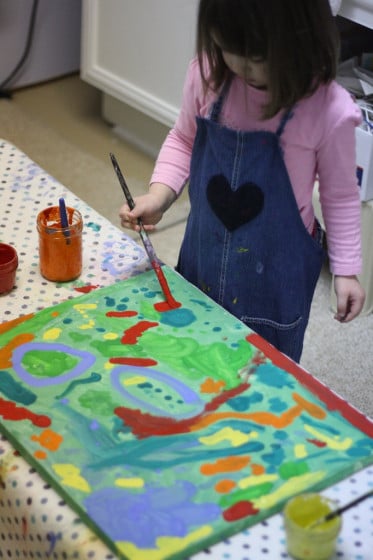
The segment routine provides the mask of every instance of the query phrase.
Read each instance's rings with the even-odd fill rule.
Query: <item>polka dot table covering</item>
[[[101,287],[144,271],[150,266],[143,249],[58,182],[9,142],[0,140],[0,241],[13,245],[18,252],[19,260],[15,287],[10,294],[0,296],[0,323],[80,295],[94,286]],[[0,559],[51,559],[84,559],[107,560],[117,558],[103,542],[90,531],[63,500],[15,450],[4,436],[0,436]],[[39,273],[36,216],[43,207],[58,204],[59,197],[64,197],[67,205],[77,208],[84,218],[83,251],[83,272],[78,280],[64,284],[49,282],[43,279]],[[222,559],[227,560],[275,560],[287,557],[282,515],[278,514],[235,536],[193,556],[194,560]],[[373,558],[373,497],[343,514],[343,528],[338,540],[335,559],[366,560]],[[322,492],[342,505],[373,488],[373,467],[369,467]]]

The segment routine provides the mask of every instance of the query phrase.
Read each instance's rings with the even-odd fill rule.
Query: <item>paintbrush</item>
[[[340,515],[349,509],[355,506],[369,497],[373,496],[373,489],[368,492],[364,494],[352,501],[341,507],[314,521],[306,529],[311,529],[319,525],[331,520]]]
[[[140,230],[139,232],[146,252],[152,267],[156,274],[167,303],[169,307],[174,309],[180,307],[180,303],[175,300],[172,295],[166,279],[162,270],[160,262],[156,254],[153,246],[142,222],[141,218],[137,219]],[[124,194],[128,205],[131,211],[135,206],[135,204],[129,189],[115,157],[113,153],[110,153],[110,157],[115,171]]]
[[[69,227],[69,223],[68,218],[67,211],[64,198],[60,198],[59,201],[59,210],[61,225],[63,229],[63,233],[66,239],[66,244],[70,244],[71,242],[70,237],[70,233],[68,229]]]

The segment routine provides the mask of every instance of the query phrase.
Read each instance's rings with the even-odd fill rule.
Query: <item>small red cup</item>
[[[10,245],[4,243],[0,243],[0,295],[11,291],[15,284],[16,272],[18,265],[18,258],[16,250]]]

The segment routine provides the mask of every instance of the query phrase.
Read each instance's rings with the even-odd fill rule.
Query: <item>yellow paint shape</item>
[[[89,314],[86,312],[94,310],[97,308],[97,304],[78,304],[74,305],[74,309],[79,313],[81,314],[84,319],[89,319]],[[95,321],[91,319],[87,322],[89,323],[84,324],[79,327],[81,330],[85,330],[92,329],[95,325]]]
[[[339,437],[333,438],[327,436],[323,434],[323,433],[308,425],[305,425],[304,428],[305,430],[317,439],[325,443],[330,449],[338,451],[345,451],[349,449],[353,444],[352,438],[345,438],[344,440],[340,440]]]
[[[260,509],[260,510],[273,507],[281,501],[306,490],[324,479],[326,473],[323,471],[319,471],[314,473],[308,473],[294,477],[286,481],[281,487],[267,495],[252,500],[254,507]]]
[[[78,303],[80,304],[75,304],[73,307],[80,313],[84,314],[86,310],[87,311],[94,310],[97,308],[97,304],[92,303],[88,304],[84,304]]]
[[[134,477],[132,478],[120,478],[115,480],[115,485],[122,488],[143,488],[145,483],[143,479],[138,477]]]
[[[238,430],[233,429],[229,427],[225,427],[214,434],[213,435],[199,438],[199,441],[203,444],[207,446],[212,446],[220,443],[223,441],[228,440],[234,448],[247,443],[249,440],[258,438],[258,432],[252,432],[247,434]]]
[[[79,328],[82,330],[86,330],[94,328],[95,324],[95,322],[94,320],[90,320],[88,323],[80,325]]]
[[[110,370],[114,368],[115,366],[115,365],[109,362],[106,362],[104,365],[104,369],[106,370]]]
[[[295,458],[300,459],[306,458],[308,455],[306,448],[307,447],[303,444],[296,444],[294,448],[294,452]]]
[[[206,538],[212,534],[212,527],[207,525],[200,528],[183,538],[171,537],[159,537],[156,542],[157,549],[140,549],[131,543],[116,541],[115,544],[121,553],[132,560],[162,560],[166,557],[182,552],[187,546]]]
[[[137,385],[141,383],[145,383],[147,380],[148,379],[144,376],[141,376],[137,375],[139,376],[135,376],[128,378],[126,378],[121,381],[122,385],[126,386]]]
[[[46,331],[43,336],[43,340],[57,340],[59,337],[62,331],[62,329],[60,328],[53,328]]]
[[[55,464],[51,466],[56,473],[56,474],[61,477],[61,481],[62,485],[68,486],[74,488],[83,492],[88,493],[92,491],[89,484],[80,474],[80,470],[72,464]]]
[[[242,479],[238,482],[238,487],[242,489],[244,489],[269,482],[274,482],[278,480],[278,475],[263,474],[263,475],[252,476],[246,477]]]
[[[107,340],[115,340],[120,337],[115,333],[105,333],[103,336],[104,339]]]

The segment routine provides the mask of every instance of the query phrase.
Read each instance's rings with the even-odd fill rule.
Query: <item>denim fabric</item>
[[[192,154],[189,192],[191,207],[177,269],[184,277],[280,350],[296,361],[300,358],[313,295],[324,257],[324,252],[317,238],[313,238],[305,228],[299,212],[282,155],[280,139],[290,113],[285,115],[276,133],[264,131],[236,131],[219,124],[219,114],[224,99],[222,95],[213,108],[209,119],[197,118],[197,132]],[[225,215],[233,203],[237,216],[236,224],[231,211],[228,222]],[[255,210],[250,211],[251,197]]]

